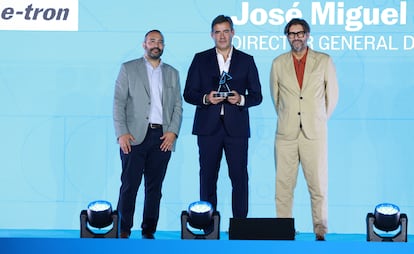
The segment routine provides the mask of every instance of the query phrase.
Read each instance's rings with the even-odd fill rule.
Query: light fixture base
[[[392,236],[383,236],[374,231],[375,225],[374,227],[375,217],[373,213],[368,213],[366,218],[367,230],[367,241],[380,242],[407,242],[407,227],[408,219],[406,214],[402,213],[399,220],[400,228],[399,232]]]
[[[188,230],[189,213],[186,211],[182,211],[181,218],[181,239],[205,239],[216,240],[220,239],[220,215],[218,211],[214,211],[212,215],[212,228],[209,232],[205,232],[200,234],[193,233],[189,228]]]
[[[88,217],[87,210],[82,210],[80,216],[80,237],[83,238],[119,238],[119,216],[117,211],[113,211],[111,214],[112,222],[112,228],[108,231],[105,233],[96,233],[91,230],[88,226]]]

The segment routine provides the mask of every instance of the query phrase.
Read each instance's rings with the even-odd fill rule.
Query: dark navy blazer
[[[212,90],[217,91],[219,85],[220,71],[217,59],[216,50],[217,49],[213,48],[196,54],[195,55],[189,69],[183,96],[186,102],[197,106],[194,119],[193,132],[194,135],[210,135],[216,131],[220,123],[220,109],[224,103],[224,122],[227,131],[230,136],[239,137],[250,137],[250,129],[248,108],[260,104],[262,100],[261,86],[256,65],[252,56],[245,53],[234,48],[228,73],[233,78],[227,82],[231,91],[235,90],[246,98],[244,106],[232,105],[226,101],[215,105],[207,105],[203,104],[203,96],[210,93]]]

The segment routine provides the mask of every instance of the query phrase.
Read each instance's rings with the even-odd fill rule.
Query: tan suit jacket
[[[273,102],[278,116],[277,127],[277,138],[288,140],[293,140],[297,138],[301,129],[306,137],[310,139],[317,139],[327,134],[327,122],[337,104],[338,98],[338,85],[336,75],[335,67],[330,56],[324,53],[314,51],[309,48],[306,62],[302,89],[300,89],[296,76],[294,65],[291,52],[285,53],[279,56],[273,60],[270,75],[270,85]]]

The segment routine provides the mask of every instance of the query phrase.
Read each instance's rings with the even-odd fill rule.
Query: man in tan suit
[[[310,34],[310,27],[304,19],[292,19],[286,26],[284,32],[291,46],[291,51],[283,54],[273,60],[270,76],[270,87],[274,105],[278,116],[275,146],[276,176],[276,207],[277,217],[284,218],[292,218],[293,195],[297,179],[299,163],[301,163],[311,199],[313,228],[317,240],[324,240],[327,232],[327,189],[328,185],[327,152],[327,121],[331,115],[337,103],[338,97],[338,88],[335,67],[330,56],[324,53],[317,52],[309,48],[307,44]]]

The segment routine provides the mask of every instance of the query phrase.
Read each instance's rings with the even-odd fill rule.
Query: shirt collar
[[[230,61],[232,56],[233,50],[233,46],[231,46],[227,59],[227,61]],[[217,48],[215,48],[217,56],[223,57],[224,60],[223,54],[222,56],[218,51]]]
[[[303,58],[297,59],[296,58],[292,53],[292,57],[295,62],[301,63],[305,64],[307,59],[307,56],[309,51],[309,47],[307,47],[305,54],[301,57]]]
[[[146,56],[144,55],[143,57],[145,62],[147,66],[149,66],[153,69],[155,69],[152,65],[148,60]],[[162,66],[163,64],[162,59],[160,59],[160,64],[155,68],[158,68]]]

